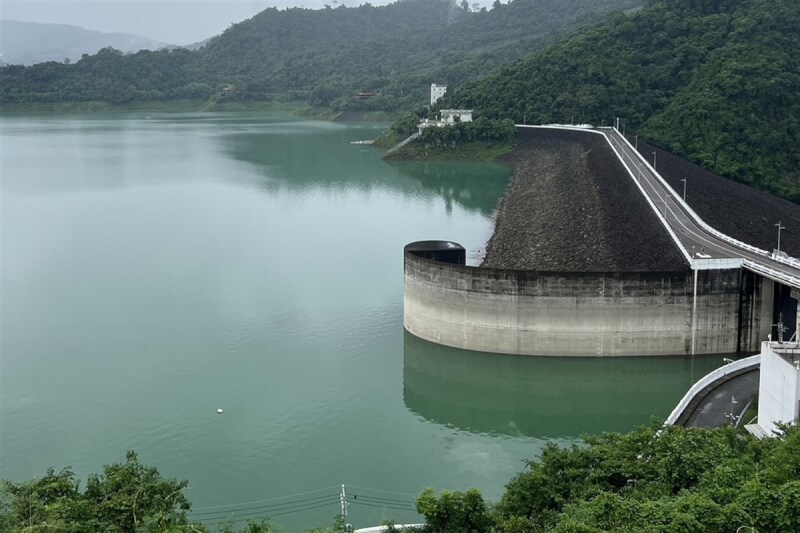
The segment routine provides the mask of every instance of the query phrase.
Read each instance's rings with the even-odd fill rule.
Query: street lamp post
[[[683,178],[683,179],[679,180],[683,182],[683,197],[684,203],[686,200],[686,194],[687,178]]]
[[[781,221],[779,220],[778,224],[773,224],[778,228],[777,247],[777,252],[780,252],[780,243],[781,231],[782,229],[786,229],[786,227],[781,225]]]
[[[653,168],[656,169],[656,152],[654,151],[652,152],[653,158]]]
[[[638,149],[638,134],[636,134],[635,137],[635,149],[639,150]]]

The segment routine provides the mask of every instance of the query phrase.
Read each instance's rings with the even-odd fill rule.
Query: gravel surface
[[[515,171],[506,194],[498,206],[494,233],[488,244],[483,267],[546,271],[583,272],[663,271],[682,271],[688,268],[686,261],[602,136],[568,131],[523,129],[518,132],[516,149],[503,159],[514,166]]]
[[[770,252],[777,244],[777,224],[779,220],[786,229],[781,232],[781,249],[795,257],[800,257],[800,206],[767,193],[717,175],[683,159],[639,141],[637,149],[652,162],[652,151],[656,152],[656,168],[679,195],[683,195],[683,177],[687,178],[687,202],[709,225],[730,236]],[[628,136],[631,143],[636,142],[632,136]]]

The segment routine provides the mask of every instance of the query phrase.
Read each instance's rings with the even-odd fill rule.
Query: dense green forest
[[[586,445],[564,449],[549,444],[539,460],[529,462],[527,468],[510,481],[498,505],[486,504],[478,491],[446,492],[437,497],[430,489],[417,499],[417,508],[425,516],[429,532],[443,533],[474,531],[514,533],[536,533],[548,531],[567,533],[654,533],[659,532],[684,533],[781,532],[800,531],[800,427],[787,428],[783,438],[759,440],[729,427],[710,430],[675,428],[661,429],[655,426],[635,430],[628,434],[607,434],[586,438]]]
[[[788,532],[800,530],[800,426],[788,426],[781,437],[760,440],[731,427],[708,430],[651,425],[625,434],[612,433],[586,437],[583,445],[562,449],[550,443],[538,460],[529,461],[526,468],[508,483],[499,503],[487,503],[476,489],[439,494],[428,488],[417,498],[416,506],[431,533],[495,532],[500,533],[537,533],[547,531],[581,533],[624,532],[730,533],[734,531]],[[106,466],[101,474],[89,475],[84,488],[71,470],[48,470],[44,476],[23,483],[4,482],[0,491],[0,532],[56,531],[177,532],[235,531],[235,522],[207,524],[191,519],[191,504],[183,493],[188,482],[162,478],[157,469],[140,464],[134,452],[128,452],[125,462]],[[275,526],[258,516],[256,520],[237,529],[251,533],[268,533]],[[318,533],[342,531],[341,516],[334,528],[314,530]]]
[[[613,15],[609,20],[483,79],[463,86],[447,101],[448,106],[472,107],[491,118],[510,118],[519,123],[585,122],[610,125],[614,116],[619,116],[629,133],[637,133],[658,146],[693,161],[717,173],[800,202],[800,4],[795,0],[649,0],[640,12]]]
[[[51,62],[28,67],[14,66],[0,68],[0,104],[42,102],[104,101],[121,104],[133,101],[187,99],[268,100],[275,98],[307,101],[311,104],[339,109],[392,110],[426,104],[430,83],[447,83],[454,85],[476,78],[548,44],[557,34],[597,21],[610,12],[639,6],[642,0],[515,0],[509,3],[497,1],[491,9],[472,10],[454,0],[402,0],[386,6],[337,7],[318,10],[298,8],[265,10],[250,19],[234,25],[196,52],[183,49],[140,52],[126,55],[109,48],[70,64]],[[357,93],[374,93],[371,98],[356,99]]]

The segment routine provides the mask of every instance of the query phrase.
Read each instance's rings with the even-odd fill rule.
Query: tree
[[[42,478],[23,483],[4,482],[2,492],[6,501],[6,508],[0,523],[6,526],[5,531],[32,531],[37,528],[60,531],[77,531],[162,532],[203,531],[196,525],[191,525],[186,515],[192,506],[182,492],[189,482],[163,478],[156,468],[142,465],[133,451],[128,451],[125,462],[105,466],[101,474],[88,476],[85,492],[79,491],[79,483],[71,469],[67,468],[57,473],[51,467]]]
[[[487,506],[478,490],[473,488],[463,492],[457,492],[442,491],[438,499],[432,488],[426,488],[416,500],[416,510],[426,518],[427,531],[438,533],[481,533],[489,530],[491,525]]]

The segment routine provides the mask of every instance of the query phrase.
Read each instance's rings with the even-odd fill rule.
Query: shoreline
[[[427,147],[419,145],[417,141],[409,144],[383,158],[387,162],[410,161],[461,161],[492,162],[505,165],[504,159],[510,156],[515,148],[515,144],[506,144],[477,142],[461,143],[453,147]],[[376,145],[383,147],[383,143]]]
[[[69,102],[43,102],[0,104],[0,115],[31,114],[65,114],[147,112],[173,112],[177,113],[192,112],[267,112],[271,111],[286,112],[294,116],[330,122],[353,123],[368,123],[391,122],[393,115],[386,111],[348,111],[338,112],[325,108],[313,107],[302,101],[285,102],[281,101],[245,101],[215,102],[207,100],[195,99],[185,100],[140,101],[117,104],[101,101]]]

